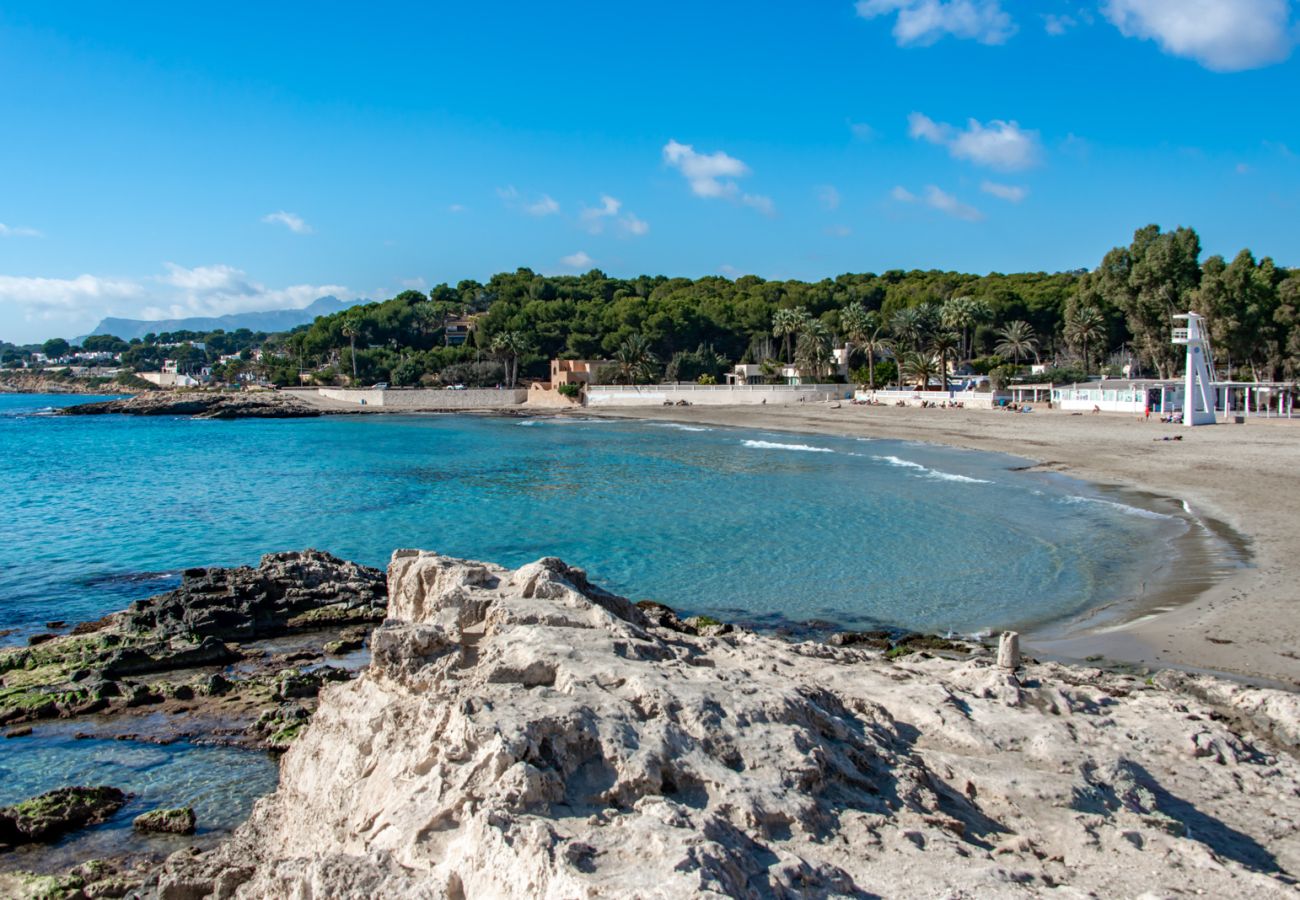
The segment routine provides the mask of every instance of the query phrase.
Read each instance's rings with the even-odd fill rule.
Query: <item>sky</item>
[[[8,0],[0,9],[0,339],[22,342],[87,333],[103,315],[155,318],[306,306],[319,295],[374,298],[524,267],[548,274],[583,272],[815,279],[851,272],[937,267],[977,273],[1091,268],[1143,224],[1196,227],[1207,253],[1233,255],[1244,246],[1283,265],[1300,265],[1300,77],[1298,12],[1289,0],[876,0],[443,3],[121,3]]]

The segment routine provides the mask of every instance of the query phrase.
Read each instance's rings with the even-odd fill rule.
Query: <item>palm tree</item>
[[[916,351],[908,351],[901,360],[900,373],[915,381],[918,390],[928,390],[930,381],[940,370],[938,360],[932,355]]]
[[[943,391],[948,389],[948,356],[961,348],[961,336],[954,332],[939,332],[932,337],[930,343],[930,351],[938,357],[940,379]]]
[[[791,338],[800,332],[809,317],[805,307],[799,307],[778,309],[773,315],[773,337],[784,338],[785,360],[788,364],[792,359],[791,352]]]
[[[991,318],[991,309],[985,301],[968,296],[960,296],[952,298],[943,304],[940,310],[940,316],[943,326],[960,332],[960,353],[965,359],[974,354],[969,338],[973,339],[973,330],[976,325]]]
[[[1083,359],[1085,376],[1090,374],[1090,344],[1104,336],[1106,332],[1106,323],[1104,317],[1096,307],[1085,305],[1076,308],[1067,314],[1065,325],[1065,339],[1073,346],[1079,347]]]
[[[364,327],[363,320],[360,315],[350,313],[344,315],[340,327],[340,333],[350,341],[350,350],[353,372],[353,382],[355,383],[357,379],[356,339],[363,333]]]
[[[898,342],[911,345],[913,349],[918,349],[926,327],[926,312],[922,306],[912,306],[900,309],[895,312],[890,322],[890,328]]]
[[[815,380],[820,378],[833,359],[830,336],[823,322],[816,319],[808,319],[799,333],[795,353],[795,363],[802,374],[810,374]]]
[[[528,341],[523,333],[516,331],[501,332],[494,336],[490,345],[490,349],[503,360],[507,379],[507,387],[514,388],[517,379],[518,363],[519,356],[528,349]]]
[[[1022,320],[1016,320],[1009,323],[998,332],[999,342],[994,349],[997,354],[1003,356],[1012,355],[1014,363],[1018,370],[1020,356],[1033,353],[1037,359],[1037,340],[1034,330],[1030,324]]]
[[[635,333],[628,336],[619,347],[614,356],[619,376],[627,385],[653,380],[655,367],[658,361],[651,349],[649,341],[641,334]]]
[[[866,311],[858,301],[852,301],[842,311],[840,317],[840,324],[845,340],[845,366],[849,364],[854,349],[860,346],[870,332],[873,324],[873,315]]]

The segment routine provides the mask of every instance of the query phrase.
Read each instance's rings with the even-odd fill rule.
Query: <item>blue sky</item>
[[[524,266],[551,274],[599,267],[612,274],[740,274],[815,279],[845,272],[920,267],[986,272],[1091,267],[1146,222],[1197,227],[1208,252],[1232,254],[1245,245],[1284,264],[1300,265],[1300,135],[1296,13],[1288,0],[825,0],[813,3],[715,2],[131,4],[10,0],[0,14],[0,338],[24,341],[84,333],[104,314],[151,317],[301,306],[322,294],[374,297]]]

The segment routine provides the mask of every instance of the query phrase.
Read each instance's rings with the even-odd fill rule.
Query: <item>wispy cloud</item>
[[[1017,204],[1023,201],[1028,196],[1028,189],[1021,186],[1008,185],[988,180],[984,180],[981,185],[981,191],[990,195],[1006,201]]]
[[[1258,68],[1283,61],[1289,56],[1296,39],[1288,0],[1104,0],[1101,6],[1102,14],[1126,36],[1155,41],[1165,53],[1194,60],[1209,70],[1227,72]]]
[[[1035,166],[1041,159],[1041,142],[1038,132],[1024,130],[1014,121],[991,120],[986,126],[972,117],[964,130],[945,123],[939,123],[918,112],[909,115],[909,136],[945,147],[954,158],[965,159],[977,164],[1009,172]]]
[[[1062,36],[1078,24],[1076,20],[1071,16],[1067,14],[1045,14],[1042,16],[1044,23],[1044,29],[1046,33],[1052,36]]]
[[[261,221],[268,224],[276,224],[284,226],[294,233],[299,234],[310,234],[313,230],[299,215],[282,210],[262,216]]]
[[[831,211],[838,209],[841,204],[841,197],[837,189],[832,185],[824,185],[818,188],[817,194],[819,203],[824,210]]]
[[[9,237],[20,237],[36,238],[43,237],[42,232],[33,228],[18,226],[9,226],[0,222],[0,238]]]
[[[873,140],[876,134],[875,130],[870,124],[850,121],[849,126],[850,132],[855,140],[866,142]]]
[[[961,220],[973,222],[980,221],[985,218],[984,214],[976,208],[960,201],[954,196],[933,185],[928,185],[919,196],[901,186],[897,186],[891,190],[891,197],[896,201],[903,203],[924,205]]]
[[[165,273],[152,280],[164,289],[150,291],[148,303],[138,314],[144,318],[172,318],[197,315],[218,315],[240,312],[303,308],[321,296],[332,295],[345,299],[356,296],[343,285],[329,284],[318,285],[302,284],[273,289],[253,280],[242,270],[228,265],[218,264],[188,268],[169,262],[164,264]]]
[[[746,193],[741,190],[736,180],[748,176],[752,172],[744,162],[721,151],[707,154],[696,152],[693,146],[670,140],[664,147],[662,152],[665,163],[679,170],[696,196],[707,198],[722,198],[748,206],[768,215],[775,214],[774,202],[767,196]]]
[[[825,228],[824,233],[830,237],[845,238],[852,235],[852,229],[845,225],[833,225]]]
[[[584,251],[579,251],[561,258],[561,263],[568,267],[578,269],[584,269],[593,265],[595,260]]]
[[[13,305],[21,309],[27,322],[79,322],[101,315],[115,304],[139,297],[142,292],[140,284],[127,279],[109,278],[85,274],[69,279],[9,276],[0,275],[0,303]]]
[[[467,209],[464,205],[457,203],[448,206],[448,212],[455,214],[464,213]]]
[[[622,236],[641,236],[649,232],[649,224],[630,212],[620,214],[624,204],[616,198],[604,193],[600,198],[600,205],[595,207],[583,207],[579,215],[579,222],[590,234],[601,234],[612,221]]]
[[[1002,45],[1016,32],[1017,27],[1011,16],[1001,8],[999,0],[859,0],[856,5],[857,14],[867,20],[897,14],[892,33],[898,46],[928,46],[949,35],[962,39],[971,39],[987,45]]]
[[[559,203],[548,194],[537,195],[532,198],[526,198],[512,185],[496,189],[497,195],[508,207],[519,210],[525,214],[536,217],[543,217],[559,213],[561,208]]]

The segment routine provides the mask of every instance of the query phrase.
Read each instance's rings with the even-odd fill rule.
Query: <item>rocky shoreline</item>
[[[58,378],[39,373],[15,372],[11,371],[0,375],[0,393],[33,394],[61,394],[84,395],[123,394],[136,393],[142,389],[139,385],[145,382],[137,381],[135,385],[122,383],[115,379],[90,379],[74,377]]]
[[[1216,896],[1294,897],[1300,862],[1300,765],[1296,758],[1300,704],[1294,694],[1229,685],[1212,678],[1163,672],[1149,678],[994,656],[982,648],[896,653],[861,641],[791,643],[711,622],[682,623],[660,606],[641,607],[591,585],[582,571],[548,558],[515,571],[413,551],[397,551],[389,567],[389,619],[372,634],[372,663],[358,679],[327,687],[311,724],[282,760],[280,787],[227,842],[211,852],[176,854],[145,884],[148,895],[234,897],[890,896],[895,897],[1166,896],[1197,890]]]
[[[136,736],[165,742],[185,737],[286,752],[278,792],[258,803],[250,820],[215,850],[182,849],[163,863],[91,860],[57,876],[0,875],[0,893],[28,896],[260,897],[311,896],[1028,896],[1059,889],[1102,895],[1178,892],[1191,882],[1217,895],[1290,896],[1300,867],[1300,697],[1172,671],[1147,677],[1023,660],[981,645],[924,635],[839,633],[826,642],[782,640],[647,601],[636,604],[591,585],[582,571],[550,558],[515,571],[414,551],[395,552],[387,574],[306,550],[267,555],[257,568],[188,570],[179,588],[62,635],[34,635],[29,647],[0,652],[0,718],[15,736],[56,718],[72,718],[88,736]],[[136,829],[194,830],[193,810],[160,808],[136,819]],[[43,794],[24,806],[45,815],[52,804]]]
[[[114,414],[150,416],[162,415],[187,416],[203,419],[272,418],[298,418],[317,417],[323,414],[323,410],[309,405],[296,397],[271,391],[224,393],[208,391],[149,391],[131,397],[69,406],[58,410],[56,414],[68,416]]]

